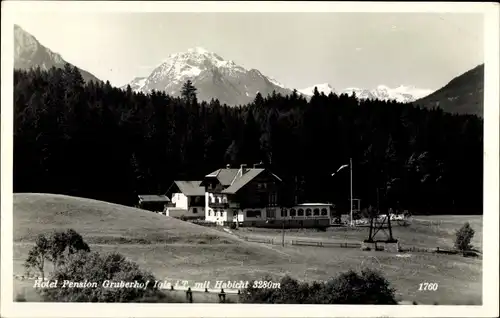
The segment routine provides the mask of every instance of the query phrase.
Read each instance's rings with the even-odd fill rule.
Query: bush
[[[159,290],[153,288],[155,279],[150,273],[141,271],[137,264],[128,260],[118,253],[113,253],[101,256],[98,252],[89,253],[79,252],[69,256],[64,264],[57,269],[51,277],[51,281],[57,280],[59,288],[39,289],[38,290],[44,301],[59,302],[173,302],[166,295]],[[145,288],[105,288],[102,284],[106,281],[110,281],[119,283],[121,281],[134,283],[145,284]],[[62,288],[65,281],[94,283],[97,285],[84,288]]]
[[[24,294],[21,294],[17,293],[14,300],[16,302],[26,302],[26,296],[25,298]]]
[[[234,222],[230,224],[230,229],[234,230],[237,229],[237,226],[235,222]]]
[[[87,252],[91,252],[88,244],[84,242],[82,236],[72,229],[68,229],[66,232],[62,231],[54,231],[47,237],[41,233],[35,241],[35,245],[29,252],[28,257],[25,262],[24,266],[28,275],[34,270],[38,272],[43,280],[45,277],[44,269],[46,260],[52,262],[54,270],[60,265],[64,264],[66,258],[70,255],[80,251]]]
[[[456,231],[456,237],[455,242],[454,244],[455,248],[464,253],[469,250],[472,249],[472,245],[470,243],[475,233],[475,231],[471,228],[469,223],[467,221],[460,229]]]
[[[380,273],[370,270],[364,270],[359,274],[351,270],[331,279],[325,283],[321,282],[316,282],[310,283],[304,282],[300,282],[288,276],[283,277],[280,281],[280,289],[254,289],[251,282],[248,288],[241,294],[240,301],[244,303],[270,303],[293,304],[397,304],[395,297],[395,290],[391,288],[389,283]],[[269,276],[261,280],[274,281]]]

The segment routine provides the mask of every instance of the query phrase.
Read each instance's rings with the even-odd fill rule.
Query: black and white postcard
[[[2,3],[2,231],[2,317],[222,317],[489,317],[498,316],[498,235],[499,5],[491,3],[257,2],[149,2],[7,1]]]

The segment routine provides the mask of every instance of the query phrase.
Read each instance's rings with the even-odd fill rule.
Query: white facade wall
[[[223,224],[223,222],[233,221],[233,213],[232,209],[228,209],[220,207],[213,208],[209,207],[209,203],[228,203],[227,195],[221,194],[217,194],[206,192],[205,195],[205,220],[211,222],[219,224]]]
[[[251,221],[265,221],[268,217],[266,208],[260,208],[230,209],[208,208],[208,204],[207,202],[206,215],[206,220],[211,222],[218,223],[232,221],[236,218],[238,222]],[[286,216],[282,216],[282,207],[275,207],[274,220],[287,220],[294,219],[292,220],[325,219],[332,219],[330,212],[330,204],[312,204],[308,205],[299,205],[287,210]],[[248,211],[260,211],[260,216],[248,216]],[[307,209],[311,209],[311,215],[307,217],[306,213]],[[303,209],[303,215],[299,216],[298,213],[299,209]],[[295,216],[291,216],[291,210],[295,208]],[[318,208],[319,215],[314,215],[314,210]],[[322,209],[326,209],[326,215],[321,215]],[[223,210],[222,216],[219,211]],[[234,214],[236,211],[236,217]]]
[[[197,217],[203,218],[205,215],[205,206],[189,206],[188,202],[190,198],[182,193],[173,193],[171,201],[176,207],[168,207],[166,210],[166,215],[168,216],[175,217],[179,218],[183,216],[190,218]]]
[[[188,209],[188,197],[186,196],[182,193],[173,193],[172,195],[171,202],[176,205],[174,206],[179,209]]]

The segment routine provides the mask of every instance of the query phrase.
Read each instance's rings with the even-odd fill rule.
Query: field
[[[411,225],[407,227],[400,226],[395,222],[392,223],[392,227],[393,237],[399,240],[401,246],[428,248],[434,248],[438,247],[449,248],[453,247],[453,242],[456,229],[460,228],[465,222],[469,222],[471,226],[476,232],[471,244],[478,250],[481,251],[482,243],[482,216],[457,216],[444,215],[440,216],[415,216],[411,218]],[[301,240],[305,241],[309,240],[331,242],[360,242],[368,238],[369,232],[369,227],[363,227],[352,228],[342,227],[338,228],[332,227],[323,232],[311,229],[289,229],[285,231],[285,241],[289,243],[293,240]],[[272,239],[278,243],[282,241],[282,233],[281,229],[248,228],[239,228],[238,234],[249,238]],[[376,235],[383,239],[386,236],[381,231]]]
[[[422,304],[481,304],[482,280],[482,259],[466,258],[456,255],[440,255],[426,253],[394,254],[383,252],[368,252],[357,249],[304,247],[269,245],[247,242],[237,236],[215,229],[203,227],[145,211],[99,201],[58,195],[38,194],[14,194],[14,274],[22,275],[24,270],[22,265],[36,235],[56,229],[73,228],[90,244],[91,249],[102,252],[118,251],[155,274],[158,279],[186,279],[193,282],[223,280],[245,280],[258,279],[268,274],[278,278],[287,273],[300,280],[325,280],[332,276],[350,269],[358,270],[364,267],[376,268],[382,271],[396,289],[398,298],[405,301],[416,301]],[[409,228],[395,228],[395,235],[404,245],[436,247],[451,247],[454,230],[467,220],[477,232],[473,244],[481,250],[482,226],[481,217],[415,217],[414,223]],[[294,237],[342,241],[347,239],[358,242],[364,238],[363,230],[349,231],[342,229],[332,229],[325,232],[301,231],[286,231],[287,240]],[[237,234],[281,238],[280,230],[240,229]],[[29,282],[15,280],[15,294],[22,293],[28,300],[37,300]],[[431,292],[417,291],[420,282],[435,282],[439,284],[439,290]],[[442,220],[440,225],[430,225],[437,220]]]

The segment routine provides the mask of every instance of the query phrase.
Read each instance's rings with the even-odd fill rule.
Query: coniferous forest
[[[77,69],[68,65],[63,69],[14,71],[14,192],[56,193],[91,198],[129,205],[137,203],[137,194],[163,194],[174,180],[201,180],[203,176],[228,164],[237,167],[243,163],[250,166],[260,161],[283,180],[290,197],[297,195],[302,202],[331,202],[348,209],[349,185],[349,169],[344,169],[333,177],[332,173],[353,158],[354,197],[361,199],[362,206],[376,205],[378,199],[382,207],[398,207],[414,213],[443,214],[482,214],[483,177],[483,120],[473,115],[452,115],[437,109],[421,109],[409,104],[358,99],[354,96],[315,93],[310,102],[295,92],[289,96],[274,95],[265,97],[258,94],[253,103],[236,107],[223,106],[216,100],[200,103],[196,98],[196,88],[189,83],[185,84],[181,97],[172,97],[162,92],[156,92],[146,95],[112,87],[109,83],[85,83]]]

